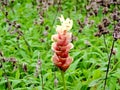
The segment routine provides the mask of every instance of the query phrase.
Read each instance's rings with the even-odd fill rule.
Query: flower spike
[[[52,58],[53,63],[60,69],[65,72],[68,68],[72,62],[73,60],[72,56],[71,58],[69,54],[70,49],[74,48],[73,47],[73,44],[71,42],[72,37],[72,33],[69,31],[72,27],[73,23],[73,21],[68,18],[66,19],[65,20],[62,14],[60,18],[59,16],[59,19],[61,23],[61,25],[57,25],[56,30],[57,34],[53,35],[52,36],[51,38],[53,42],[52,45],[52,49],[54,52],[54,54]]]

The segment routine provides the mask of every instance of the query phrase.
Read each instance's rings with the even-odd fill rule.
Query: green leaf
[[[101,73],[103,73],[101,71],[97,69],[98,70],[94,70],[93,77],[95,79],[97,79],[101,77]]]
[[[93,86],[97,85],[100,79],[95,79],[97,80],[93,80],[89,85],[89,87],[93,87]]]
[[[4,70],[0,69],[0,77],[2,77],[3,71]]]
[[[15,78],[18,79],[20,78],[20,72],[18,68],[16,72]]]
[[[12,80],[12,86],[13,88],[21,82],[20,78],[19,80]]]

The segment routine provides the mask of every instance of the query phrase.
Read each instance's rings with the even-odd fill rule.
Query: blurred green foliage
[[[6,11],[8,11],[8,19],[12,22],[16,21],[16,23],[20,24],[21,28],[19,30],[23,32],[23,35],[17,40],[18,33],[14,33],[12,34],[8,31],[9,25],[6,23],[4,14],[1,9],[0,16],[0,51],[4,53],[4,59],[8,59],[12,57],[16,58],[16,62],[14,66],[12,62],[6,61],[2,62],[3,57],[0,57],[1,62],[0,73],[0,90],[12,90],[8,86],[10,85],[13,90],[42,90],[42,85],[41,80],[41,71],[43,76],[44,90],[61,90],[63,89],[61,76],[59,70],[55,68],[51,60],[53,53],[51,49],[51,36],[55,33],[55,26],[60,23],[57,19],[62,13],[66,19],[68,17],[72,19],[74,23],[71,32],[73,33],[74,39],[73,38],[74,49],[72,49],[70,53],[74,60],[73,62],[65,74],[65,78],[67,83],[68,90],[102,90],[104,82],[106,66],[107,64],[107,52],[105,51],[105,47],[103,41],[103,37],[98,38],[93,35],[97,30],[97,25],[101,20],[102,16],[100,11],[98,16],[91,16],[88,20],[94,20],[93,25],[87,25],[83,28],[81,34],[79,31],[79,26],[76,20],[80,20],[83,23],[86,17],[86,13],[85,6],[87,4],[87,0],[62,0],[60,6],[58,5],[57,0],[54,5],[50,5],[44,13],[44,24],[35,24],[35,21],[39,21],[40,18],[37,9],[37,5],[36,0],[15,0],[13,4],[12,2],[9,7],[6,8]],[[107,90],[120,90],[120,46],[119,48],[120,40],[115,45],[117,53],[112,58],[111,67],[107,83]],[[39,73],[37,77],[35,75],[37,62],[38,60],[38,54],[43,66],[39,69]],[[109,51],[112,43],[112,34],[107,35],[107,40]],[[56,77],[58,80],[58,84],[55,88],[54,81]],[[85,40],[86,41],[90,42],[90,48],[85,44]],[[27,70],[28,71],[24,71],[23,64],[26,64]],[[15,28],[11,28],[11,31],[14,31]],[[6,77],[6,75],[9,81],[9,85]],[[0,8],[2,8],[2,5],[0,5]],[[60,9],[58,12],[58,7]],[[48,30],[44,29],[48,28]]]

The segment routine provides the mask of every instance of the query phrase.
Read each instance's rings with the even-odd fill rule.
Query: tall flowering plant
[[[57,25],[56,30],[57,34],[53,35],[52,36],[52,41],[53,41],[52,45],[52,49],[54,52],[54,56],[53,54],[52,60],[55,65],[56,66],[61,70],[61,74],[63,79],[64,86],[64,90],[66,90],[66,87],[64,77],[64,73],[68,68],[72,62],[73,61],[72,57],[70,57],[69,53],[70,49],[74,48],[73,47],[73,44],[71,42],[72,33],[70,31],[71,27],[72,29],[73,21],[68,18],[67,19],[63,19],[65,18],[61,15],[61,17],[59,17],[59,19],[61,23],[61,25]]]

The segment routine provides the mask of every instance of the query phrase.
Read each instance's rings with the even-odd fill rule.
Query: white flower
[[[62,27],[65,28],[66,31],[69,31],[71,29],[73,25],[73,21],[68,18],[65,20],[62,14],[61,17],[59,17],[61,24]]]

